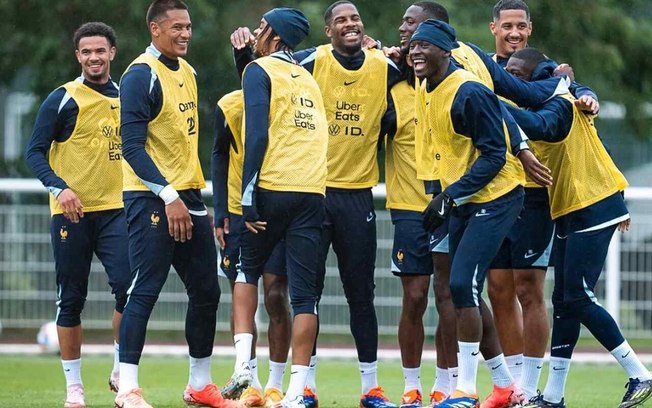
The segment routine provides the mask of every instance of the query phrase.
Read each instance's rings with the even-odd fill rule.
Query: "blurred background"
[[[37,329],[43,322],[54,318],[55,284],[49,236],[49,217],[46,192],[24,165],[23,154],[39,104],[56,87],[79,76],[81,70],[74,56],[73,33],[83,22],[102,21],[112,26],[118,34],[118,54],[112,65],[112,77],[117,82],[126,67],[150,42],[145,20],[148,0],[0,0],[0,39],[0,218],[0,321],[6,333]],[[625,172],[633,188],[627,197],[633,216],[632,232],[613,241],[606,283],[601,283],[598,291],[629,336],[652,340],[652,194],[645,187],[652,187],[652,54],[652,2],[645,0],[533,0],[529,4],[534,29],[529,43],[559,62],[570,63],[578,81],[596,90],[602,106],[597,126],[619,167]],[[272,7],[287,6],[301,8],[311,21],[311,35],[298,48],[327,43],[322,15],[330,0],[301,1],[297,0],[188,0],[193,26],[193,36],[187,59],[198,72],[200,107],[200,154],[205,176],[209,178],[214,106],[219,97],[239,87],[228,35],[239,26],[257,27],[262,14]],[[378,211],[377,300],[381,332],[393,335],[399,314],[401,292],[399,282],[389,271],[392,232],[388,212]],[[492,18],[493,0],[442,0],[461,40],[476,43],[488,52],[494,51],[494,38],[487,27]],[[366,33],[388,45],[396,44],[402,15],[412,0],[359,0],[355,1],[365,24]],[[182,331],[186,297],[181,282],[174,276],[166,285],[149,327],[154,329]],[[329,262],[327,292],[322,305],[323,333],[348,333],[348,313],[332,258]],[[112,301],[101,266],[95,261],[84,321],[87,328],[108,329]],[[228,331],[229,295],[224,293],[219,319],[221,331]],[[429,332],[433,333],[436,316],[431,302],[426,318]],[[382,193],[377,194],[379,211],[384,208]]]

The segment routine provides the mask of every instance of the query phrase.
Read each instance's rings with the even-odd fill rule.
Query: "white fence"
[[[44,188],[36,179],[0,179],[0,321],[5,328],[35,328],[55,317],[55,279],[49,230],[50,218]],[[618,234],[614,236],[606,264],[606,269],[596,291],[598,297],[617,319],[625,332],[629,337],[652,338],[652,243],[652,189],[631,188],[627,190],[626,195],[633,219],[631,231],[624,235]],[[378,210],[377,214],[378,240],[376,279],[376,304],[380,333],[395,334],[400,314],[402,292],[399,280],[389,271],[392,242],[392,227],[388,211]],[[348,307],[341,288],[333,254],[328,258],[325,290],[320,309],[321,333],[349,333]],[[183,330],[186,307],[186,295],[180,280],[172,270],[150,321],[149,329],[168,330]],[[85,327],[110,329],[110,318],[113,302],[101,264],[95,259],[92,265],[88,297],[83,317]],[[231,300],[226,282],[221,282],[224,291],[218,314],[218,329],[228,331]],[[437,317],[432,300],[424,319],[428,334],[433,335]],[[375,198],[384,198],[384,185],[374,189]],[[549,271],[547,288],[549,294],[553,274]],[[264,307],[259,320],[266,322]],[[263,332],[266,325],[260,325]]]

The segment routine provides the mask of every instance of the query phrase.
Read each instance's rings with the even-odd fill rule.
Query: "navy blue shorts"
[[[61,214],[52,216],[51,229],[51,239],[54,253],[58,300],[57,324],[64,327],[75,327],[81,323],[80,316],[87,295],[88,283],[92,258],[94,252],[105,268],[112,293],[116,300],[116,311],[122,313],[126,300],[126,293],[131,281],[131,270],[129,266],[127,230],[127,225],[123,209],[110,210],[85,213],[78,223],[72,223]]]
[[[231,281],[244,281],[248,283],[255,283],[258,277],[246,275],[240,271],[240,256],[241,236],[246,228],[242,216],[235,214],[229,214],[229,234],[225,234],[225,248],[220,251],[219,269],[218,274],[227,278]],[[275,247],[264,268],[264,273],[270,273],[275,275],[286,276],[285,241],[281,240]]]
[[[447,218],[444,223],[433,232],[434,233],[429,234],[429,251],[433,253],[449,253],[449,221]]]
[[[279,192],[260,189],[256,195],[257,210],[261,220],[267,222],[266,229],[255,234],[247,230],[241,234],[241,270],[246,275],[260,277],[263,273],[266,264],[280,241],[285,239],[286,247],[286,266],[291,304],[295,315],[304,313],[317,314],[317,277],[320,267],[319,253],[322,227],[324,219],[324,196],[317,194],[293,192]]]
[[[523,210],[507,235],[498,253],[492,262],[491,269],[541,269],[546,270],[549,264],[554,232],[554,224],[551,218],[547,190],[543,188],[525,188],[525,193]]]
[[[453,208],[449,222],[449,237],[451,264],[450,282],[453,301],[455,308],[478,307],[486,274],[505,237],[512,227],[522,209],[523,199],[523,188],[519,186],[510,192],[495,200],[486,203],[478,204],[472,203]]]
[[[394,227],[394,237],[391,264],[391,271],[395,276],[416,275],[431,275],[433,272],[433,264],[429,246],[429,235],[424,229],[422,224],[423,218],[420,212],[403,210],[391,210],[391,216]]]

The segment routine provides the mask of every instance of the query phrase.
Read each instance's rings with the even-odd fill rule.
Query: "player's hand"
[[[571,81],[575,80],[573,68],[568,64],[564,63],[557,66],[553,72],[554,77],[555,76],[567,76]]]
[[[363,49],[373,49],[378,48],[378,42],[373,38],[365,34],[363,37],[362,46]]]
[[[432,199],[426,208],[422,213],[423,217],[423,227],[428,232],[434,232],[437,228],[443,224],[448,217],[453,206],[453,201],[445,192],[440,193]]]
[[[255,36],[251,32],[249,28],[245,27],[239,27],[231,34],[230,39],[231,43],[234,48],[239,50],[251,45],[255,42]]]
[[[266,229],[267,222],[258,220],[259,221],[245,221],[245,225],[247,229],[251,232],[256,234],[261,231],[265,231]]]
[[[166,206],[165,209],[168,222],[169,234],[173,237],[175,241],[185,242],[192,238],[192,233],[193,223],[189,211],[181,199],[178,198]]]
[[[400,62],[401,58],[401,51],[400,47],[394,46],[390,47],[383,47],[382,50],[385,56],[393,61],[398,64]]]
[[[66,188],[58,195],[57,200],[63,212],[64,217],[73,223],[78,223],[80,218],[83,218],[84,215],[83,210],[83,206],[78,196],[70,188]]]
[[[589,95],[585,95],[575,100],[575,106],[580,110],[584,112],[589,113],[593,115],[597,115],[600,107],[599,103],[596,99]]]
[[[230,231],[229,226],[229,219],[230,218],[226,217],[223,220],[223,227],[215,227],[214,230],[215,237],[216,237],[221,250],[224,250],[226,246],[225,237],[225,235],[229,234]]]
[[[622,233],[626,233],[624,232],[629,231],[629,229],[631,222],[631,218],[627,218],[629,219],[623,221],[619,223],[617,229]]]
[[[525,173],[536,183],[541,186],[546,187],[552,185],[553,179],[550,170],[540,162],[530,150],[524,149],[519,152],[517,156],[523,166]]]

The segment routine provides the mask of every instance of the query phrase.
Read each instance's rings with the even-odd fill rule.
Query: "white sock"
[[[443,393],[449,396],[450,386],[450,381],[448,369],[444,369],[442,368],[436,367],[435,381],[431,390],[431,392],[438,391]]]
[[[373,388],[378,386],[377,377],[377,361],[367,363],[363,362],[359,362],[359,367],[361,374],[361,384],[362,394],[366,394]]]
[[[236,354],[236,359],[235,361],[234,370],[239,370],[244,365],[248,366],[251,359],[251,351],[253,339],[253,334],[249,333],[240,333],[235,335],[234,336],[234,343]]]
[[[511,375],[503,354],[502,353],[495,357],[485,361],[487,367],[491,376],[493,384],[497,386],[502,388],[510,386],[514,383],[514,379]]]
[[[83,385],[81,377],[81,358],[73,360],[61,360],[67,387],[76,384],[81,384]]]
[[[544,358],[524,356],[523,360],[524,360],[523,368],[521,378],[518,382],[519,387],[524,394],[529,399],[537,395],[538,384],[544,363]]]
[[[252,373],[253,379],[251,386],[255,388],[260,391],[262,391],[262,385],[258,376],[258,368],[257,357],[255,357],[249,361],[249,366]]]
[[[114,350],[115,348],[114,355],[114,363],[112,371],[112,374],[116,374],[119,373],[119,363],[120,365],[119,358],[119,345],[118,343],[114,341]]]
[[[568,374],[571,361],[570,359],[555,357],[550,357],[549,370],[547,383],[544,392],[544,400],[553,403],[559,403],[564,395],[565,389],[565,385]]]
[[[291,372],[289,385],[285,397],[285,401],[292,401],[298,396],[302,396],[306,381],[306,378],[308,374],[309,368],[308,366],[296,365],[292,364],[291,367]]]
[[[477,390],[476,386],[477,380],[477,372],[479,361],[479,342],[464,342],[458,341],[459,353],[458,362],[459,376],[456,389],[457,389],[469,394],[476,394]]]
[[[522,353],[520,354],[512,355],[504,357],[508,368],[514,381],[518,382],[521,378],[524,359],[524,355]]]
[[[274,388],[278,390],[282,390],[282,384],[283,378],[285,371],[286,366],[286,362],[280,363],[269,360],[269,374],[268,381],[265,387],[265,390],[272,388]]]
[[[134,364],[124,363],[120,363],[120,368],[119,389],[121,394],[127,393],[133,389],[139,388],[138,377],[138,365]]]
[[[420,367],[412,368],[407,368],[403,367],[404,383],[404,392],[407,392],[411,390],[416,389],[422,394],[422,388],[420,378]]]
[[[189,359],[189,383],[195,390],[199,391],[212,382],[211,375],[211,356],[203,358],[194,358],[190,356]]]
[[[449,380],[449,390],[448,395],[450,395],[457,389],[458,379],[459,374],[458,373],[458,367],[450,367],[448,368]],[[458,360],[459,362],[459,358],[458,356]]]
[[[317,356],[313,355],[310,359],[308,376],[307,377],[306,382],[306,386],[310,387],[313,391],[313,392],[317,392],[316,378],[316,374]]]
[[[650,372],[642,363],[626,340],[622,344],[618,346],[610,352],[621,366],[624,368],[630,378],[638,379],[642,381],[652,379],[652,375]]]

